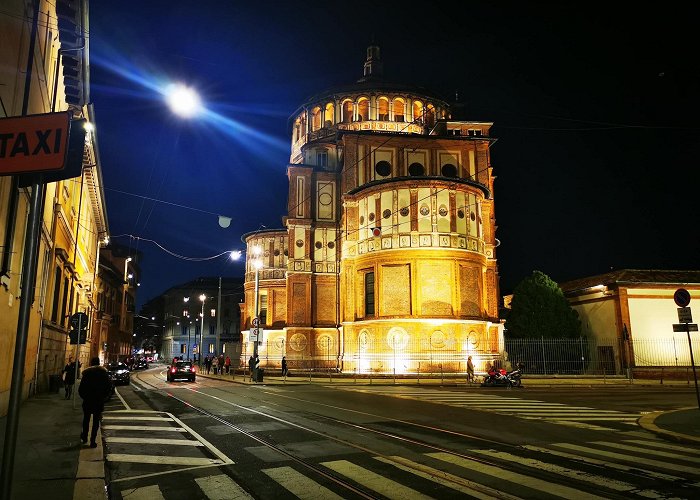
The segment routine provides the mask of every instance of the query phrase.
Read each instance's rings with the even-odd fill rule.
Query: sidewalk
[[[14,461],[11,500],[24,500],[36,498],[50,498],[54,500],[93,500],[106,499],[105,485],[104,462],[101,433],[98,436],[98,447],[93,449],[80,441],[82,418],[81,399],[77,398],[74,409],[72,400],[65,400],[63,389],[57,394],[40,394],[22,403],[20,410]],[[2,417],[0,421],[0,437],[4,446],[4,437],[8,418]]]
[[[73,410],[73,402],[64,400],[62,388],[58,394],[41,394],[23,402],[20,412],[13,471],[12,500],[26,500],[32,498],[50,498],[54,500],[106,500],[104,461],[101,434],[98,438],[98,447],[94,449],[82,444],[79,438],[82,420],[82,412],[79,398]],[[667,412],[658,412],[642,416],[638,422],[641,427],[666,439],[700,446],[700,409],[693,407]],[[529,377],[523,379],[525,390],[529,387],[626,385],[659,385],[658,381],[635,381],[631,384],[627,379],[594,378],[586,379],[570,379],[558,378],[538,379]],[[299,374],[284,379],[277,375],[265,376],[262,383],[251,382],[250,377],[239,372],[231,375],[209,375],[198,373],[199,377],[216,379],[243,385],[292,385],[309,384],[309,377]],[[311,383],[329,384],[336,383],[351,385],[394,385],[394,378],[365,378],[334,374],[331,376],[311,377]],[[396,384],[441,386],[465,386],[464,378],[446,377],[398,379]],[[6,418],[2,417],[0,421],[0,437],[4,445]],[[469,390],[481,390],[479,384],[471,385]],[[673,384],[687,387],[687,383]]]

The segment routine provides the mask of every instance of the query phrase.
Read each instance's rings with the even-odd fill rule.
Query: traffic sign
[[[79,312],[72,315],[70,321],[71,326],[77,329],[80,325],[80,329],[87,329],[88,325],[88,317],[86,313],[82,312]]]
[[[258,317],[254,317],[252,320],[252,326],[254,327],[258,327],[259,325],[259,319]]]
[[[691,308],[689,307],[681,307],[677,309],[678,313],[679,323],[692,323],[692,315]]]
[[[674,301],[678,307],[683,308],[689,305],[691,298],[690,294],[687,289],[679,288],[674,293]]]
[[[694,324],[685,323],[681,324],[673,324],[673,331],[676,332],[688,332],[693,331],[697,332],[698,330],[698,324]]]

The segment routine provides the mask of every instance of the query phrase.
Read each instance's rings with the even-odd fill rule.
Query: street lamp
[[[201,310],[201,321],[200,336],[199,349],[198,364],[201,369],[201,365],[203,350],[203,343],[204,321],[204,306],[206,298],[206,294],[200,294],[199,299],[202,303]]]

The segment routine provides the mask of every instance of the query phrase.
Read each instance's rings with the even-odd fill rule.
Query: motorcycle
[[[500,369],[490,368],[481,385],[483,387],[505,387],[509,388],[522,386],[521,378],[522,372],[522,365],[518,364],[516,369],[509,372],[504,369]]]

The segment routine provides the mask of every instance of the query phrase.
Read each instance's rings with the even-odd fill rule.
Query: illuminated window
[[[180,352],[181,354],[185,354],[187,350],[187,345],[185,344],[181,344],[180,347]]]
[[[377,103],[378,105],[378,120],[387,121],[389,120],[389,102],[387,98],[382,97],[378,99]]]
[[[215,317],[216,315],[216,311],[215,309],[211,309],[210,314],[211,317]]]
[[[210,342],[208,350],[209,354],[213,354],[214,352],[214,346],[215,348],[214,344],[211,344]]]
[[[362,98],[358,100],[358,110],[357,121],[361,122],[369,119],[369,100],[366,98]]]
[[[267,314],[268,298],[267,293],[260,293],[260,307],[259,311],[260,323],[262,325],[267,325]]]
[[[374,280],[374,272],[367,272],[365,275],[364,289],[365,295],[364,299],[365,311],[365,316],[374,316],[375,312],[375,303]]]

